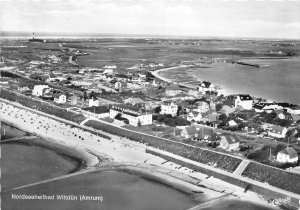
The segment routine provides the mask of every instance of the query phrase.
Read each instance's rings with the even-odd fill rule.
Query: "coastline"
[[[225,96],[231,95],[242,94],[249,94],[255,98],[261,98],[267,101],[272,102],[284,102],[293,104],[297,105],[299,104],[297,101],[291,100],[280,99],[280,96],[272,95],[271,95],[267,92],[262,94],[258,91],[254,91],[253,93],[253,90],[248,91],[244,89],[245,90],[233,89],[235,88],[230,86],[232,85],[221,84],[219,80],[219,82],[215,81],[211,81],[210,79],[205,79],[201,78],[201,80],[197,79],[194,80],[190,82],[193,82],[200,81],[204,80],[210,82],[212,82],[215,86],[220,88],[219,92]],[[161,69],[151,72],[153,75],[161,80],[171,83],[175,83],[180,81],[172,81],[174,80],[168,78],[161,75],[162,72],[167,72],[173,69],[173,70],[177,68],[172,67],[174,68],[167,68]],[[217,63],[213,64],[211,64],[211,66],[207,68],[214,68],[214,66],[215,65],[221,65]],[[221,67],[216,66],[215,68],[218,69]],[[181,66],[176,67],[180,69]],[[225,63],[225,64],[229,65],[229,63]],[[181,84],[184,85],[184,83]],[[235,64],[238,65],[240,64]]]
[[[154,165],[159,168],[162,167],[166,169],[167,168],[173,172],[173,170],[179,173],[184,171],[174,168],[172,163],[163,165],[161,164],[166,160],[146,153],[142,147],[135,147],[126,143],[125,139],[123,144],[118,141],[104,139],[100,137],[96,137],[100,142],[92,141],[93,135],[84,131],[77,131],[82,135],[88,136],[90,138],[89,142],[84,141],[83,143],[76,138],[72,140],[67,134],[64,128],[59,131],[64,133],[61,137],[58,132],[49,134],[44,132],[36,127],[34,127],[40,123],[41,117],[35,117],[37,115],[26,110],[22,110],[21,107],[16,109],[16,105],[8,105],[11,113],[16,113],[21,114],[27,113],[29,117],[25,119],[36,119],[32,123],[25,121],[29,124],[22,123],[20,119],[14,119],[14,117],[9,115],[6,117],[10,117],[11,123],[15,122],[15,126],[25,130],[32,132],[52,141],[64,144],[71,149],[78,149],[78,147],[85,148],[81,151],[91,152],[92,154],[96,154],[100,157],[106,157],[110,156],[110,163],[122,164],[123,163],[130,163],[134,167],[147,162],[145,165]],[[226,193],[238,194],[240,198],[244,198],[249,201],[255,197],[255,202],[260,202],[265,205],[268,204],[254,193],[243,194],[243,189],[226,183],[217,179],[213,179],[212,182],[207,182],[207,176],[203,174],[197,173],[197,178],[200,182],[205,181],[206,185],[211,185],[214,186],[209,188],[213,194],[220,191],[213,189],[226,189],[230,185]],[[182,182],[182,177],[174,175],[176,179],[171,182],[174,186],[178,183],[183,183],[182,186],[189,187],[191,183],[185,182],[187,181]],[[46,120],[50,122],[53,128],[56,126],[50,119]],[[164,176],[170,176],[170,171],[168,172],[164,172]],[[166,181],[160,177],[161,183]],[[97,161],[99,166],[104,165]],[[66,125],[67,130],[71,128]],[[186,175],[192,171],[188,170]],[[96,149],[95,145],[100,145]],[[62,126],[62,124],[57,124],[57,125]],[[151,170],[150,174],[154,172]],[[2,119],[5,119],[4,115]],[[47,117],[43,116],[43,119]],[[215,186],[216,182],[218,186]]]
[[[70,147],[70,145],[63,144],[63,143],[50,138],[44,137],[33,132],[33,136],[39,136],[40,138],[32,140],[25,140],[27,141],[22,140],[0,143],[3,144],[23,144],[29,146],[36,146],[54,151],[56,153],[59,155],[69,158],[73,159],[78,162],[78,166],[77,169],[69,173],[72,173],[78,171],[85,168],[94,166],[98,164],[99,162],[99,158],[102,158],[88,152],[75,147]],[[27,133],[31,133],[30,132],[29,130],[21,129],[18,124],[12,123],[4,119],[0,119],[5,124],[12,127],[19,129]],[[103,161],[105,160],[104,158]]]

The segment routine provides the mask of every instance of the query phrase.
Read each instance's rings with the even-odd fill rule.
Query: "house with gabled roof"
[[[194,140],[200,140],[198,141],[202,140],[209,143],[215,142],[219,139],[217,134],[216,134],[212,128],[205,127],[201,126],[202,127],[197,127],[197,126],[196,124],[196,128],[198,132],[197,133],[197,137],[194,138]]]
[[[280,151],[279,151],[276,157],[276,160],[281,163],[296,163],[298,160],[298,155],[294,148],[290,147],[288,147],[284,149]]]
[[[187,113],[187,115],[186,119],[191,122],[192,121],[198,122],[202,120],[202,114],[200,112],[196,111],[191,111]]]
[[[197,132],[198,134],[196,127],[194,126],[186,126],[182,128],[181,135],[183,137],[186,139],[197,137]]]
[[[239,148],[240,142],[239,138],[235,135],[224,134],[220,135],[220,137],[221,138],[219,147],[224,149],[227,150],[234,150]]]
[[[169,87],[166,88],[165,92],[167,96],[175,96],[183,92],[177,84],[172,83]]]
[[[288,130],[286,127],[279,126],[277,125],[272,125],[274,124],[270,125],[268,132],[268,136],[276,138],[283,138],[285,137]]]
[[[54,102],[56,103],[63,104],[67,102],[67,99],[65,94],[56,94],[52,95],[54,96]]]
[[[215,91],[215,86],[210,82],[204,81],[202,82],[201,82],[198,88],[199,92],[205,93],[207,91]]]
[[[237,95],[237,96],[235,100],[235,108],[241,107],[243,109],[247,110],[251,110],[253,105],[253,100],[251,96],[247,94],[241,94]]]

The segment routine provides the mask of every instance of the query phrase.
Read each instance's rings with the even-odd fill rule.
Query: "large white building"
[[[288,147],[284,149],[280,151],[279,151],[276,158],[278,162],[283,163],[297,163],[298,159],[298,155],[296,151],[292,147]]]
[[[235,100],[235,108],[240,107],[246,110],[251,110],[253,105],[253,100],[251,96],[249,95],[240,94],[239,96],[238,94]]]
[[[145,112],[136,107],[130,106],[131,105],[120,104],[116,104],[112,106],[110,110],[110,118],[114,119],[119,113],[123,119],[124,118],[128,119],[130,125],[136,126],[143,125],[151,125],[152,123],[152,114],[150,113]]]
[[[37,96],[43,96],[47,89],[49,90],[49,86],[47,85],[35,85],[33,91],[32,90],[32,95]]]
[[[177,103],[173,101],[164,101],[162,105],[161,104],[161,109],[160,114],[171,114],[169,115],[175,116],[177,115],[178,107]]]

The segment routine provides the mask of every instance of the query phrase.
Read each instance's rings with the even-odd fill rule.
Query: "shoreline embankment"
[[[171,153],[151,148],[147,148],[146,152],[147,152],[183,166],[187,167],[216,178],[237,186],[243,188],[245,193],[249,190],[256,193],[276,199],[280,198],[284,199],[287,197],[291,198],[292,205],[300,209],[300,195],[281,189],[250,179],[246,177],[238,176],[228,172],[215,168],[208,167],[205,165],[185,158],[179,157]]]
[[[159,156],[146,153],[144,149],[130,146],[127,145],[124,139],[124,144],[121,144],[117,141],[112,140],[104,139],[100,137],[96,137],[96,141],[92,141],[93,137],[94,138],[92,134],[84,131],[79,131],[76,127],[77,136],[78,134],[82,135],[81,138],[76,137],[73,142],[71,139],[65,138],[67,134],[68,135],[74,135],[74,130],[67,126],[67,124],[65,129],[62,123],[55,122],[49,119],[41,118],[37,115],[36,115],[34,110],[27,111],[31,109],[27,109],[23,112],[19,112],[22,110],[22,106],[18,104],[17,109],[15,104],[10,102],[4,102],[9,110],[10,112],[5,113],[11,120],[22,126],[26,129],[32,131],[33,127],[36,132],[44,132],[49,131],[48,135],[59,139],[59,134],[63,133],[63,137],[62,141],[68,146],[72,148],[77,147],[84,148],[84,150],[92,150],[92,152],[97,154],[100,156],[104,155],[111,156],[110,160],[115,161],[120,164],[123,162],[131,162],[135,165],[146,163],[153,165],[166,167],[161,164],[167,159],[160,158]],[[229,189],[233,187],[227,183],[221,183],[217,188],[225,189],[229,186]],[[51,124],[51,129],[42,130],[44,121]],[[28,121],[23,123],[20,119],[25,117],[20,114],[26,114]],[[235,189],[231,192],[238,193],[243,189]],[[248,193],[241,196],[249,199],[249,195]],[[175,167],[174,170],[180,172],[183,171]],[[193,175],[190,169],[187,174]],[[220,182],[217,180],[213,180],[217,183]],[[55,131],[55,135],[50,135]],[[96,142],[98,138],[101,142]],[[251,194],[251,199],[253,198],[253,194]],[[18,115],[18,119],[16,119],[16,115]],[[24,125],[26,122],[28,125]],[[36,127],[40,125],[40,128]],[[84,136],[84,141],[82,137],[82,136]],[[220,192],[219,190],[214,192]],[[103,153],[105,150],[105,154]]]

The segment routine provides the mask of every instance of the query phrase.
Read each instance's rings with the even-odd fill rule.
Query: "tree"
[[[216,111],[218,112],[222,109],[223,105],[222,103],[218,103],[217,105],[216,103]]]
[[[161,106],[159,106],[155,108],[154,111],[155,113],[159,114],[161,111]]]
[[[266,123],[272,123],[273,121],[277,116],[275,112],[271,112],[273,113],[267,113],[264,118]]]
[[[227,115],[223,113],[223,114],[220,115],[218,119],[222,121],[222,122],[226,122],[227,120]]]

